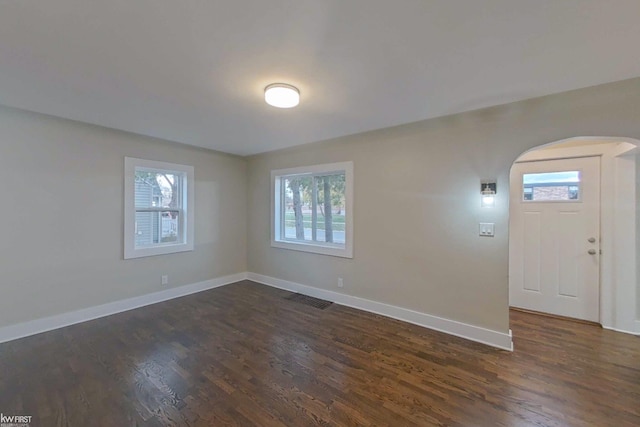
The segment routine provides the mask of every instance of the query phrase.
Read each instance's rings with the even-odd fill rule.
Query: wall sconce
[[[481,182],[481,207],[495,207],[496,193],[496,182]]]

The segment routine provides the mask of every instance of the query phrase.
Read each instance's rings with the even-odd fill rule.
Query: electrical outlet
[[[168,285],[169,282],[168,275],[162,275],[161,278],[161,284],[164,285]]]
[[[342,288],[344,287],[343,278],[338,278],[338,285],[337,283],[338,288]]]

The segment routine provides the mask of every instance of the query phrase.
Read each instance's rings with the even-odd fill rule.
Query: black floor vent
[[[284,298],[285,299],[307,305],[324,310],[332,304],[332,302],[324,300],[298,293],[294,293]]]

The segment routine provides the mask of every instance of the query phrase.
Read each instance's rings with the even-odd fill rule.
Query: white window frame
[[[124,174],[124,259],[129,259],[190,251],[194,251],[194,189],[195,183],[193,166],[176,164],[129,157],[125,157]],[[135,203],[135,172],[137,168],[141,168],[171,173],[179,172],[184,174],[186,178],[182,190],[182,204],[179,217],[183,221],[182,228],[184,234],[182,242],[171,244],[164,243],[142,248],[135,245],[136,212]],[[161,209],[164,211],[169,209]]]
[[[348,258],[353,258],[353,209],[354,203],[353,184],[354,180],[353,173],[353,161],[298,167],[271,171],[271,247]],[[283,238],[284,227],[282,209],[283,200],[282,179],[298,175],[328,175],[344,172],[345,176],[345,246],[333,243],[300,241]]]

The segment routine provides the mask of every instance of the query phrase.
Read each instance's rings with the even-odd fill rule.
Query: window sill
[[[125,248],[124,259],[132,259],[146,257],[176,253],[185,252],[194,250],[193,243],[188,243],[184,244],[167,245],[151,247],[147,248],[131,249]]]
[[[271,240],[271,247],[298,251],[345,258],[353,258],[353,253],[352,248],[348,247],[329,246],[318,244],[289,241],[275,240]]]

